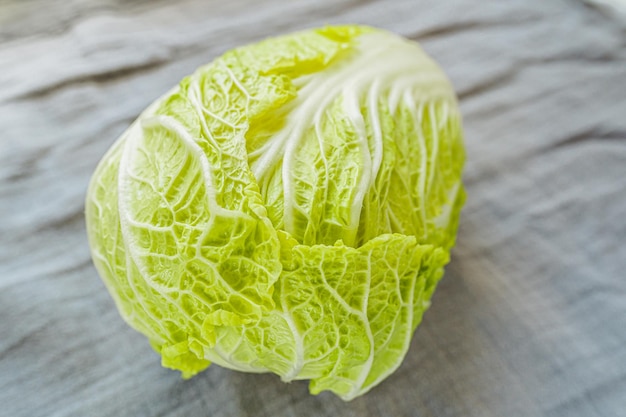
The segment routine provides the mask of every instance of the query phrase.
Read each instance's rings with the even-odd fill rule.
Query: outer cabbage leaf
[[[331,390],[346,399],[351,399],[366,392],[398,367],[407,350],[414,330],[428,304],[425,294],[426,289],[434,286],[441,276],[448,256],[444,250],[427,245],[417,245],[415,237],[410,236],[385,234],[375,238],[356,249],[340,243],[334,246],[317,245],[313,246],[298,245],[293,248],[293,257],[285,267],[280,283],[279,298],[285,315],[293,327],[299,354],[292,374],[300,378],[311,379],[311,392],[317,393],[323,390]]]

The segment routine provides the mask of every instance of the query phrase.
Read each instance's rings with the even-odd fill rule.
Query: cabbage
[[[125,321],[146,336],[162,357],[163,366],[181,371],[187,379],[213,363],[244,372],[274,372],[285,381],[309,379],[312,394],[328,389],[347,401],[368,391],[394,371],[401,362],[449,258],[464,197],[461,176],[464,157],[460,116],[453,90],[440,68],[414,43],[382,30],[358,26],[343,26],[304,31],[232,50],[195,72],[142,113],[103,158],[92,177],[86,201],[86,220],[93,260]]]

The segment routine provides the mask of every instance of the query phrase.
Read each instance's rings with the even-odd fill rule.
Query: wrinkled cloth
[[[7,416],[176,416],[180,415],[271,416],[619,416],[626,410],[626,54],[622,24],[580,2],[503,1],[322,1],[208,3],[199,1],[126,3],[98,0],[65,3],[36,1],[0,4],[0,403]],[[382,27],[419,41],[447,72],[458,92],[464,117],[467,160],[465,179],[468,196],[451,262],[400,369],[366,396],[346,404],[328,393],[311,397],[303,380],[285,385],[272,375],[247,375],[214,366],[189,381],[162,367],[146,341],[123,322],[91,262],[83,218],[85,189],[98,160],[141,110],[197,67],[235,46],[306,27],[340,22],[356,22]]]

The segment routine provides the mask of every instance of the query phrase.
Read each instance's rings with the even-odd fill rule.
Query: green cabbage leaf
[[[125,321],[146,336],[162,357],[162,364],[190,378],[213,363],[242,372],[275,372],[285,381],[309,379],[312,394],[328,389],[347,401],[365,393],[398,368],[448,261],[465,195],[461,181],[464,156],[460,116],[453,89],[441,70],[416,44],[386,31],[360,26],[339,26],[305,31],[234,49],[199,69],[143,112],[103,158],[92,177],[86,201],[87,228],[94,262]]]

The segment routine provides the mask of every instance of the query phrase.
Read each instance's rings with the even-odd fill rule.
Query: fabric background
[[[626,40],[623,23],[579,0],[377,0],[232,1],[0,0],[0,405],[1,416],[544,416],[617,417],[626,415]],[[145,339],[124,324],[90,260],[83,215],[86,185],[100,157],[143,108],[196,68],[230,48],[269,36],[318,25],[347,22],[364,23],[386,28],[421,42],[449,75],[459,95],[464,118],[468,158],[465,174],[468,195],[453,259],[400,369],[368,395],[345,404],[331,394],[309,395],[306,382],[283,383],[273,375],[247,375],[214,366],[188,382],[163,367]]]

